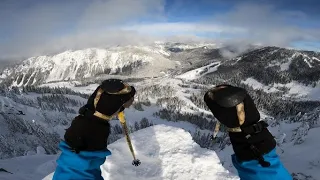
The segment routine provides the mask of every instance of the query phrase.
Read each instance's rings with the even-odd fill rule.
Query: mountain
[[[67,51],[56,55],[33,57],[25,60],[15,66],[6,69],[0,74],[1,81],[9,86],[38,85],[45,83],[74,80],[81,81],[106,75],[117,75],[128,76],[136,78],[155,77],[166,75],[178,75],[197,68],[220,62],[220,65],[217,72],[209,73],[226,81],[239,84],[241,80],[252,78],[265,85],[268,86],[272,83],[280,87],[293,81],[307,85],[314,86],[320,78],[320,53],[309,51],[301,51],[276,47],[268,47],[246,46],[240,50],[236,47],[231,46],[221,47],[205,45],[199,46],[193,45],[189,47],[185,44],[173,43],[158,43],[148,46],[130,46],[112,47],[105,49],[98,49],[94,48],[74,51]]]
[[[217,77],[217,76],[225,81],[230,81],[233,83],[239,83],[240,81],[251,77],[266,85],[275,84],[285,84],[294,81],[308,85],[313,85],[320,80],[320,52],[302,51],[287,49],[276,47],[264,47],[247,52],[241,55],[226,61],[219,66],[218,70],[211,74],[210,75]]]
[[[222,52],[212,44],[194,44],[190,45],[179,43],[155,43],[154,45],[146,46],[122,46],[103,49],[92,48],[88,49],[72,51],[67,51],[59,54],[47,56],[42,56],[29,58],[14,66],[4,69],[0,75],[0,80],[10,86],[40,85],[44,83],[75,80],[82,81],[85,79],[98,77],[102,75],[123,75],[138,78],[162,76],[168,74],[176,74],[182,71],[187,71],[195,67],[199,67],[213,60],[222,59]]]
[[[227,62],[224,67],[220,67],[221,69],[226,67],[225,71],[228,71],[227,67],[231,67],[235,60],[237,63],[237,68],[241,68],[243,69],[241,77],[250,76],[267,85],[273,83],[280,83],[284,84],[293,81],[295,81],[306,84],[312,84],[315,82],[320,80],[320,53],[316,52],[308,51],[300,51],[281,48],[275,47],[267,47],[259,49],[247,53],[230,61],[227,65]]]
[[[233,46],[223,47],[179,44],[173,43],[159,43],[151,46],[128,47],[116,47],[105,49],[91,49],[65,52],[57,55],[31,58],[12,68],[7,68],[2,74],[2,83],[0,83],[0,100],[1,104],[0,123],[0,159],[6,159],[21,156],[32,159],[37,150],[43,148],[46,154],[55,155],[58,151],[57,147],[59,139],[63,137],[64,130],[69,126],[73,117],[77,115],[78,109],[85,103],[87,98],[103,79],[116,77],[125,80],[136,87],[137,93],[133,106],[125,111],[128,121],[129,129],[133,132],[155,125],[164,125],[185,130],[200,147],[209,149],[209,153],[215,152],[224,168],[231,173],[236,173],[232,166],[230,157],[232,151],[227,134],[223,129],[218,134],[217,140],[213,143],[210,139],[216,120],[208,110],[203,101],[204,92],[214,85],[222,83],[228,83],[246,88],[256,102],[261,114],[261,118],[268,121],[270,128],[278,143],[278,151],[286,166],[296,179],[300,180],[319,179],[320,175],[315,171],[319,166],[320,157],[314,149],[319,149],[316,139],[318,135],[320,120],[320,83],[318,75],[319,71],[319,52],[301,51],[276,47],[253,47],[245,48],[240,51]],[[69,57],[83,57],[78,63],[93,61],[100,67],[108,67],[113,59],[106,53],[93,56],[83,56],[84,52],[109,52],[117,54],[116,67],[122,67],[127,63],[133,63],[143,58],[145,63],[139,64],[132,70],[122,68],[122,72],[114,69],[108,73],[97,74],[86,69],[82,72],[73,70],[70,62],[77,62]],[[166,168],[159,164],[153,164],[160,155],[151,160],[154,154],[144,155],[149,152],[141,150],[150,166],[155,168],[146,168],[136,173],[144,177],[158,179],[157,170]],[[119,150],[112,143],[124,137],[117,119],[111,121],[110,146],[123,154],[126,148]],[[8,161],[2,160],[0,166],[10,172],[13,171],[10,166],[5,166]],[[123,177],[113,171],[105,171],[112,176]],[[34,81],[25,75],[30,71],[38,76],[32,75]],[[170,171],[163,171],[165,177],[170,176]],[[302,163],[302,167],[295,167],[296,162]],[[47,62],[55,66],[41,66]],[[74,72],[80,72],[81,76],[77,77]],[[164,65],[157,69],[157,63]],[[65,72],[65,76],[60,74],[56,72]],[[80,67],[88,67],[85,63]],[[155,173],[155,177],[147,175]],[[101,59],[105,55],[109,58]],[[39,70],[33,71],[35,66]],[[150,72],[146,76],[143,72]],[[149,133],[150,130],[141,130]],[[29,82],[35,82],[32,86]],[[111,165],[117,167],[116,163]],[[132,59],[128,57],[138,57]],[[88,72],[84,77],[84,72]]]
[[[197,75],[193,77],[189,74],[183,74],[178,77],[199,84],[219,84],[226,83],[246,88],[254,97],[260,109],[268,110],[271,115],[284,115],[282,116],[294,115],[300,112],[304,113],[320,106],[319,99],[320,101],[320,53],[308,51],[301,51],[276,47],[264,47],[244,53],[238,57],[216,63],[212,63],[206,66],[193,70]]]
[[[68,51],[52,56],[45,56],[33,57],[26,60],[14,67],[5,69],[1,75],[1,78],[16,86],[29,85],[37,85],[48,82],[72,80],[79,80],[84,78],[93,77],[103,74],[118,74],[144,77],[157,76],[163,71],[175,67],[175,62],[171,61],[167,58],[168,54],[160,47],[140,47],[130,46],[128,47],[115,47],[107,49],[95,49],[97,48],[73,51]]]
[[[70,124],[70,120],[78,110],[78,107],[82,106],[85,102],[84,95],[76,92],[61,89],[36,88],[38,89],[27,88],[19,90],[15,89],[9,90],[2,86],[0,94],[0,105],[1,109],[0,116],[0,159],[31,154],[35,153],[36,148],[43,148],[47,153],[52,154],[57,153],[57,144],[63,135],[65,127]]]

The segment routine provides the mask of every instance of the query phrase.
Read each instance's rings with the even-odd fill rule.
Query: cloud
[[[128,30],[132,30],[143,33],[158,34],[175,34],[180,33],[184,34],[209,33],[220,33],[224,32],[233,33],[243,32],[243,29],[232,26],[221,25],[209,23],[196,23],[180,22],[176,22],[170,23],[164,22],[166,23],[162,23],[142,24],[136,25],[123,27],[123,29]]]
[[[224,9],[206,18],[191,21],[183,15],[193,14],[192,9],[201,14],[201,8],[199,4],[192,8],[184,7],[195,2],[190,0],[186,2],[180,0],[169,8],[167,6],[168,0],[98,0],[88,1],[84,0],[70,1],[47,1],[33,0],[20,2],[5,0],[0,3],[0,21],[1,25],[0,32],[0,59],[26,57],[38,55],[55,53],[69,49],[78,49],[92,47],[104,47],[112,45],[139,44],[148,44],[157,40],[186,42],[203,41],[215,41],[219,43],[234,44],[250,43],[267,45],[288,46],[298,41],[320,41],[320,26],[318,22],[315,27],[308,27],[304,25],[312,19],[306,10],[300,11],[295,7],[284,9],[279,8],[278,3],[261,0],[253,1],[249,0],[244,3],[236,4],[240,1],[231,0],[233,9]],[[215,1],[201,0],[204,5],[211,6],[213,14],[218,1],[220,3],[228,2],[220,0]],[[174,16],[176,10],[181,10],[177,14],[182,15],[179,22],[172,22],[166,15]],[[291,2],[285,0],[287,4]],[[264,2],[269,4],[262,4]]]
[[[109,25],[124,23],[129,20],[139,20],[139,18],[146,16],[153,19],[153,20],[160,19],[164,18],[163,14],[164,12],[164,0],[109,0],[107,1],[95,1],[88,6],[80,19],[79,26],[80,29],[85,28],[94,29],[103,27],[107,27]]]
[[[85,48],[98,47],[102,48],[111,46],[120,45],[136,45],[140,44],[141,45],[148,44],[157,40],[151,36],[139,34],[133,31],[123,31],[118,29],[116,30],[100,31],[96,31],[94,37],[92,33],[80,33],[72,35],[68,35],[54,40],[46,44],[46,45],[51,52],[53,50],[57,52],[62,51],[68,49],[81,49]]]
[[[33,56],[50,52],[55,52],[62,49],[73,49],[79,47],[90,47],[90,45],[105,45],[107,41],[116,42],[115,37],[127,41],[135,38],[127,36],[133,33],[129,31],[122,31],[114,32],[114,27],[122,24],[138,22],[142,18],[147,17],[160,20],[164,18],[163,14],[164,6],[164,0],[102,0],[86,1],[82,0],[74,1],[35,1],[29,4],[23,2],[19,3],[8,1],[0,2],[0,22],[3,26],[0,29],[0,53],[2,58],[13,58]],[[123,38],[120,33],[124,33]]]
[[[247,40],[247,42],[259,43],[269,45],[283,46],[287,46],[296,41],[320,41],[320,34],[317,29],[313,29],[307,28],[302,25],[297,25],[298,20],[307,19],[307,15],[305,13],[298,11],[281,11],[277,10],[275,6],[271,5],[255,4],[240,4],[233,9],[227,13],[217,16],[214,21],[219,24],[241,28],[244,31],[235,35],[232,40],[238,39]],[[227,31],[224,36],[228,36]],[[294,23],[291,21],[295,21]]]
[[[153,36],[143,35],[133,31],[124,31],[117,29],[119,30],[98,31],[94,31],[70,34],[61,37],[51,38],[41,42],[25,42],[21,43],[19,47],[14,43],[9,46],[0,47],[0,53],[2,53],[2,59],[17,59],[24,58],[32,56],[44,55],[48,55],[58,53],[67,50],[74,50],[88,48],[97,47],[103,48],[111,46],[120,45],[145,45],[160,39],[153,38]]]

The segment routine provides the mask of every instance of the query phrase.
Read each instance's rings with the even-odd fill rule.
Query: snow
[[[209,180],[213,179],[220,180],[226,180],[239,179],[237,176],[232,174],[221,165],[219,158],[215,152],[201,147],[193,141],[191,135],[186,131],[180,128],[176,128],[163,125],[159,125],[147,128],[131,134],[132,142],[138,159],[140,159],[142,164],[137,167],[131,165],[132,157],[124,138],[120,139],[107,147],[112,152],[112,156],[107,157],[106,162],[101,167],[104,179],[113,180],[120,180],[124,179],[137,180],[169,180],[173,179],[178,180],[194,179],[205,180]],[[50,179],[51,175],[43,179]]]
[[[287,96],[294,96],[298,98],[313,100],[320,100],[320,82],[317,83],[315,87],[307,86],[302,84],[295,81],[292,81],[292,82],[285,84],[274,83],[273,86],[273,87],[277,88],[278,87],[285,87],[289,89]]]
[[[205,43],[207,42],[199,43],[201,42],[193,43],[177,43],[163,42],[159,42],[157,43],[158,45],[163,44],[168,47],[173,48],[178,48],[184,50],[192,49],[197,48],[202,48],[206,49],[211,48],[217,48],[221,47],[221,44],[215,43]]]
[[[132,158],[125,141],[121,139],[109,146],[114,155],[108,157],[105,163],[102,167],[104,178],[109,179],[161,179],[237,179],[236,175],[236,171],[232,165],[230,157],[233,152],[232,147],[228,146],[221,151],[214,151],[200,148],[197,144],[193,142],[191,136],[187,131],[194,133],[197,128],[197,126],[187,122],[174,122],[161,119],[153,116],[153,113],[159,111],[159,107],[155,106],[156,99],[150,99],[152,106],[143,106],[144,111],[138,111],[132,108],[126,110],[127,121],[129,125],[133,126],[135,122],[139,121],[144,117],[153,122],[156,126],[152,127],[132,133],[133,144],[138,157],[142,162],[141,167],[135,167],[131,165]],[[316,140],[319,135],[320,127],[311,129],[306,133],[300,123],[281,123],[270,129],[279,143],[278,150],[284,150],[279,152],[281,159],[290,172],[299,173],[299,172],[310,175],[316,179],[320,179],[319,173],[316,169],[320,167],[319,163],[320,154],[314,150],[320,148]],[[14,173],[14,175],[2,172],[0,172],[0,179],[41,179],[54,170],[56,156],[40,155],[44,152],[39,150],[39,155],[32,155],[36,152],[29,152],[28,156],[24,158],[31,162],[25,170],[23,166],[23,160],[21,166],[14,164],[20,162],[14,159],[0,160],[0,167]],[[183,81],[179,79],[158,78],[154,78],[136,83],[139,86],[144,86],[152,84],[169,85],[177,91],[173,95],[186,102],[186,106],[182,108],[181,112],[199,113],[206,111],[200,109],[195,111],[188,108],[195,105],[186,97],[191,93],[184,93],[185,88],[179,86]],[[284,85],[278,84],[271,86],[265,86],[254,79],[250,78],[242,82],[248,84],[256,88],[266,88],[265,91],[272,91],[272,88],[283,86],[290,88],[289,93],[294,93],[306,91],[304,94],[310,97],[313,92],[313,97],[319,96],[320,89],[319,82],[316,88],[308,87],[308,89],[303,85],[298,86],[294,83]],[[38,122],[39,118],[35,120],[37,109],[27,107],[27,119],[34,120]],[[77,91],[87,91],[91,93],[97,86],[97,84],[84,87],[79,87],[71,88]],[[11,106],[20,107],[20,105],[5,97],[1,97],[2,106],[7,103]],[[50,83],[49,85],[53,87],[57,85],[73,87],[74,83]],[[300,134],[303,140],[302,144],[295,144],[291,142],[291,138],[299,139]],[[294,137],[294,130],[301,127],[298,135]],[[37,95],[31,93],[25,97],[35,98]],[[262,113],[261,118],[266,118],[269,116]],[[116,120],[110,124],[120,123]],[[295,162],[301,162],[299,166]],[[202,131],[208,133],[206,129]],[[50,175],[45,179],[50,179]],[[121,169],[126,168],[125,172]],[[199,90],[192,89],[195,92]],[[53,112],[50,116],[54,116]],[[309,155],[305,158],[305,154]]]
[[[106,161],[101,167],[104,179],[113,180],[128,179],[133,180],[138,179],[155,180],[184,179],[196,179],[207,180],[211,179],[224,180],[232,180],[239,179],[236,175],[231,173],[220,164],[219,158],[215,152],[201,147],[193,141],[191,135],[186,131],[180,128],[172,127],[164,125],[157,125],[132,133],[131,137],[136,154],[137,158],[141,160],[142,164],[137,167],[131,165],[132,157],[124,138],[121,139],[109,145],[108,149],[112,152],[112,156],[107,157]],[[18,180],[42,179],[47,180],[52,179],[53,173],[48,174],[55,170],[57,155],[37,155],[20,157],[4,160],[0,160],[0,166],[13,174],[0,172],[0,179],[5,180],[13,179]]]
[[[238,179],[236,171],[232,164],[230,156],[233,152],[232,147],[228,146],[222,150],[211,151],[200,147],[192,140],[191,136],[199,127],[188,122],[182,121],[176,122],[154,116],[160,109],[155,103],[159,97],[153,98],[148,97],[152,106],[141,106],[145,111],[139,111],[133,108],[126,109],[127,124],[131,126],[145,117],[156,126],[132,133],[131,136],[137,156],[142,162],[141,166],[135,167],[131,165],[132,158],[124,138],[117,141],[108,147],[113,153],[106,161],[102,167],[104,179],[150,179],[154,180],[173,179]],[[112,71],[129,63],[140,59],[150,65],[147,70],[139,71],[139,74],[147,73],[153,77],[133,84],[141,87],[153,85],[169,86],[176,90],[172,96],[176,96],[185,103],[180,112],[184,112],[198,114],[202,112],[212,114],[207,111],[196,106],[188,97],[193,93],[199,93],[201,89],[183,88],[179,85],[193,85],[189,80],[193,80],[209,73],[215,72],[220,65],[220,62],[215,62],[203,67],[195,69],[170,79],[155,76],[159,75],[170,76],[165,70],[169,67],[176,67],[182,64],[178,61],[169,60],[170,52],[166,50],[168,44],[160,43],[155,46],[141,46],[115,47],[107,49],[88,49],[76,51],[69,51],[53,56],[43,56],[31,58],[25,61],[23,65],[18,67],[16,73],[21,73],[22,80],[26,78],[27,68],[40,68],[31,73],[31,77],[41,72],[45,73],[52,70],[46,80],[48,83],[42,84],[41,87],[66,87],[78,92],[91,94],[99,84],[92,84],[85,86],[78,86],[82,83],[78,81],[60,81],[60,79],[74,78],[83,65],[88,67],[83,77],[90,77],[99,67],[111,67]],[[320,179],[320,158],[318,138],[320,134],[320,126],[299,122],[295,123],[281,122],[276,121],[276,125],[269,128],[277,141],[279,155],[282,161],[291,173],[303,173],[316,179]],[[3,168],[14,174],[0,172],[0,180],[15,179],[43,179],[46,175],[49,180],[55,168],[57,155],[47,155],[43,147],[39,146],[26,151],[23,156],[10,159],[0,160],[0,168]],[[287,84],[280,84],[276,83],[265,85],[251,77],[240,82],[250,86],[254,89],[261,89],[268,93],[279,92],[281,87],[289,88],[286,95],[302,99],[320,100],[320,82],[317,82],[315,87],[309,86],[293,81]],[[25,120],[40,124],[47,127],[48,131],[56,132],[63,137],[65,127],[59,125],[50,127],[44,120],[39,109],[20,104],[7,97],[0,96],[1,111],[6,112],[12,107],[23,110],[26,115],[20,116]],[[292,59],[296,56],[302,56],[309,67],[320,61],[316,56],[311,58],[295,52],[291,58],[270,64],[279,66],[282,71],[288,70]],[[10,131],[0,115],[0,135],[4,135]],[[178,44],[172,46],[183,49],[196,48],[192,45]],[[35,99],[41,94],[29,93],[23,96],[27,99]],[[50,118],[62,116],[56,112],[45,112]],[[0,78],[10,77],[11,69],[6,69]],[[109,78],[113,76],[109,75],[102,75],[94,78]],[[261,113],[261,118],[271,118],[267,114]],[[112,120],[111,125],[119,124],[119,120]],[[86,100],[77,96],[71,97],[85,102]],[[16,77],[14,85],[24,85],[16,81],[20,78]],[[199,130],[203,133],[213,133],[209,130]],[[88,66],[84,65],[88,61],[92,63]],[[126,78],[129,76],[114,76],[115,77]],[[196,46],[205,48],[211,46]],[[241,57],[235,59],[240,62]],[[203,85],[204,89],[210,86]],[[35,77],[33,82],[38,81]],[[71,114],[69,119],[75,115]],[[31,81],[30,77],[27,81]]]
[[[319,139],[320,133],[320,128],[316,128],[309,130],[308,134],[305,138],[303,144],[295,145],[288,144],[284,144],[283,147],[285,149],[285,155],[281,158],[283,162],[290,172],[299,172],[303,173],[307,175],[311,175],[315,179],[320,179],[320,154],[318,150],[320,149]]]
[[[111,145],[110,148],[114,155],[107,159],[105,164],[102,166],[103,172],[104,179],[164,179],[162,180],[171,179],[236,179],[236,177],[231,178],[227,178],[230,174],[219,163],[219,159],[215,152],[200,148],[192,139],[191,135],[187,132],[179,128],[175,128],[161,125],[138,131],[133,137],[133,143],[137,152],[137,157],[141,160],[143,164],[137,168],[131,165],[131,155],[126,147],[126,143],[123,139]],[[122,169],[126,169],[125,173]]]
[[[269,85],[265,85],[257,81],[256,79],[252,78],[247,78],[244,82],[242,79],[241,83],[251,86],[254,89],[260,89],[268,93],[278,92],[281,91],[277,88],[282,87],[288,88],[288,93],[284,96],[289,97],[294,97],[298,98],[302,100],[320,100],[320,82],[317,83],[315,87],[307,86],[295,81],[286,84],[274,83]]]
[[[284,71],[289,70],[290,64],[291,64],[293,59],[297,57],[299,54],[300,53],[295,53],[289,58],[288,58],[287,62],[281,64],[280,67],[281,71]]]
[[[193,141],[191,135],[187,131],[180,128],[164,125],[156,125],[130,134],[137,158],[141,160],[142,164],[137,167],[131,165],[132,157],[124,138],[121,139],[109,145],[108,148],[112,153],[101,167],[104,179],[113,180],[128,179],[132,180],[139,179],[153,180],[186,179],[199,179],[203,180],[219,179],[223,180],[238,179],[236,171],[232,165],[230,156],[233,152],[231,146],[227,146],[223,151],[212,151],[201,147]],[[316,179],[320,179],[320,173],[318,170],[320,166],[320,154],[315,150],[320,148],[318,141],[320,133],[320,127],[310,129],[306,136],[302,144],[294,144],[290,139],[292,130],[300,126],[302,123],[295,123],[289,124],[282,122],[277,126],[269,128],[278,141],[278,153],[284,165],[290,172],[299,173],[310,176]],[[0,160],[0,167],[14,174],[0,172],[0,179],[3,180],[15,179],[19,180],[40,179],[48,180],[52,178],[53,173],[55,166],[56,155],[30,155],[32,156],[19,157],[11,159]]]
[[[304,62],[307,63],[310,68],[312,68],[313,67],[310,62],[306,59],[304,59]]]
[[[289,69],[289,67],[291,63],[292,59],[289,60],[289,61],[280,65],[281,72],[282,71],[290,70]]]
[[[317,57],[312,57],[312,60],[315,60],[320,62],[320,59],[316,58]]]
[[[220,62],[215,62],[206,66],[189,71],[176,77],[176,78],[181,79],[189,80],[193,80],[210,73],[217,71],[218,68],[220,64]]]
[[[266,92],[268,93],[275,92],[279,91],[279,90],[273,87],[267,86],[259,82],[253,78],[247,78],[244,82],[242,79],[241,83],[251,86],[254,89],[261,89]]]
[[[35,155],[31,156],[23,156],[10,159],[0,160],[0,168],[3,168],[8,171],[14,174],[12,174],[4,172],[0,172],[0,179],[3,180],[36,180],[41,179],[45,177],[50,173],[55,170],[56,165],[55,161],[56,157],[56,155]]]
[[[287,59],[283,59],[277,60],[272,61],[269,65],[269,67],[278,66],[280,66],[280,70],[282,71],[286,71],[289,70],[290,65],[292,62],[292,60],[300,56],[304,57],[303,58],[303,61],[307,64],[309,68],[313,68],[313,65],[311,64],[316,63],[313,61],[320,61],[317,57],[311,57],[308,55],[300,52],[296,52],[292,54],[292,56]],[[284,63],[282,62],[285,61]]]
[[[163,125],[157,125],[155,126],[140,130],[131,134],[132,143],[136,153],[137,158],[141,160],[142,164],[137,167],[131,165],[132,157],[124,138],[121,139],[109,145],[108,149],[112,152],[112,156],[107,157],[105,163],[101,166],[103,177],[110,180],[130,179],[150,179],[154,180],[185,179],[219,179],[223,180],[236,179],[240,179],[236,176],[236,172],[232,165],[230,156],[233,152],[231,146],[227,146],[225,150],[215,152],[201,147],[192,140],[191,136],[187,131],[180,128]],[[279,143],[277,149],[282,151],[278,152],[282,162],[289,172],[300,173],[311,176],[315,179],[320,179],[320,173],[318,170],[320,166],[320,154],[316,150],[320,148],[318,141],[320,133],[320,127],[310,129],[305,138],[303,143],[295,145],[290,139],[292,130],[300,126],[301,123],[295,123],[289,124],[282,122],[277,127],[268,127]],[[41,179],[48,180],[52,178],[53,173],[55,166],[56,155],[33,155],[3,160],[0,160],[0,167],[14,174],[0,172],[0,180],[6,180],[13,179],[18,180]]]
[[[33,57],[25,60],[19,65],[13,68],[8,68],[3,71],[1,75],[2,78],[8,77],[12,75],[15,79],[12,83],[13,85],[20,86],[25,85],[21,82],[17,82],[19,75],[27,82],[34,83],[40,80],[44,83],[85,78],[95,77],[96,75],[103,74],[110,69],[110,73],[114,73],[123,68],[134,63],[143,63],[145,67],[141,67],[138,72],[132,72],[132,76],[143,77],[150,77],[159,75],[159,73],[175,67],[175,62],[170,60],[168,57],[169,54],[165,50],[163,46],[122,46],[120,47],[113,47],[106,49],[92,48],[73,51],[66,51],[62,53],[51,56],[43,56]],[[27,73],[32,69],[31,75]],[[37,79],[40,75],[42,79]],[[32,82],[30,80],[34,78]]]
[[[44,87],[57,88],[62,87],[71,89],[76,92],[84,93],[85,94],[89,94],[93,93],[95,89],[100,85],[98,84],[93,84],[95,83],[85,86],[75,86],[79,83],[76,81],[73,82],[71,81],[67,82],[63,82],[47,83],[46,83],[39,86],[40,87]]]
[[[44,148],[40,146],[38,146],[36,150],[38,155],[42,155],[46,154],[46,152]]]
[[[161,124],[178,128],[182,128],[186,130],[187,131],[191,131],[189,132],[194,133],[197,128],[197,126],[188,122],[180,121],[176,122],[158,118],[158,117],[153,116],[154,113],[159,111],[159,107],[153,105],[149,107],[143,106],[144,111],[139,111],[132,108],[127,109],[125,113],[126,114],[127,122],[128,125],[133,126],[135,122],[140,122],[141,119],[145,117],[146,118],[151,122],[154,124]],[[110,124],[114,125],[119,123],[118,120],[115,120],[110,122],[112,123]]]

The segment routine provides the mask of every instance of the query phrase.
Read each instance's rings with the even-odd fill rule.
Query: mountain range
[[[159,124],[182,129],[189,133],[198,145],[215,152],[224,168],[232,173],[236,173],[231,166],[230,156],[232,151],[226,132],[220,132],[217,139],[214,143],[209,139],[216,121],[203,102],[203,95],[205,91],[217,84],[226,83],[246,88],[255,101],[261,113],[262,118],[269,122],[270,128],[278,143],[278,150],[285,164],[296,179],[320,179],[320,174],[315,170],[320,167],[320,157],[314,149],[320,148],[314,140],[318,135],[320,120],[320,53],[275,47],[246,46],[241,48],[234,46],[224,46],[213,44],[198,44],[158,43],[148,46],[120,46],[101,49],[95,48],[67,51],[54,55],[31,57],[15,65],[7,67],[1,72],[0,95],[1,110],[0,123],[0,160],[22,156],[34,157],[41,148],[48,154],[53,155],[58,153],[57,145],[63,134],[80,107],[85,104],[87,98],[104,78],[119,78],[125,80],[136,87],[137,93],[134,106],[126,111],[131,132],[138,131]],[[122,138],[122,132],[118,120],[111,120],[112,132],[110,139],[110,144]],[[145,176],[155,170],[156,165],[151,163],[154,168],[146,169],[140,172]],[[15,170],[5,164],[0,162],[0,167],[10,172]],[[300,162],[302,167],[298,168],[292,164]],[[159,134],[164,130],[158,130]],[[302,158],[299,154],[305,154]]]

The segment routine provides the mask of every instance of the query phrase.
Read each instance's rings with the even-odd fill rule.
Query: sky
[[[93,47],[106,47],[114,45],[139,44],[147,44],[156,41],[207,42],[231,43],[235,42],[277,46],[320,51],[320,10],[320,1],[314,0],[205,0],[71,0],[67,1],[61,0],[50,1],[36,0],[13,1],[9,0],[0,0],[0,59],[11,59],[55,53],[71,49],[79,49]]]

